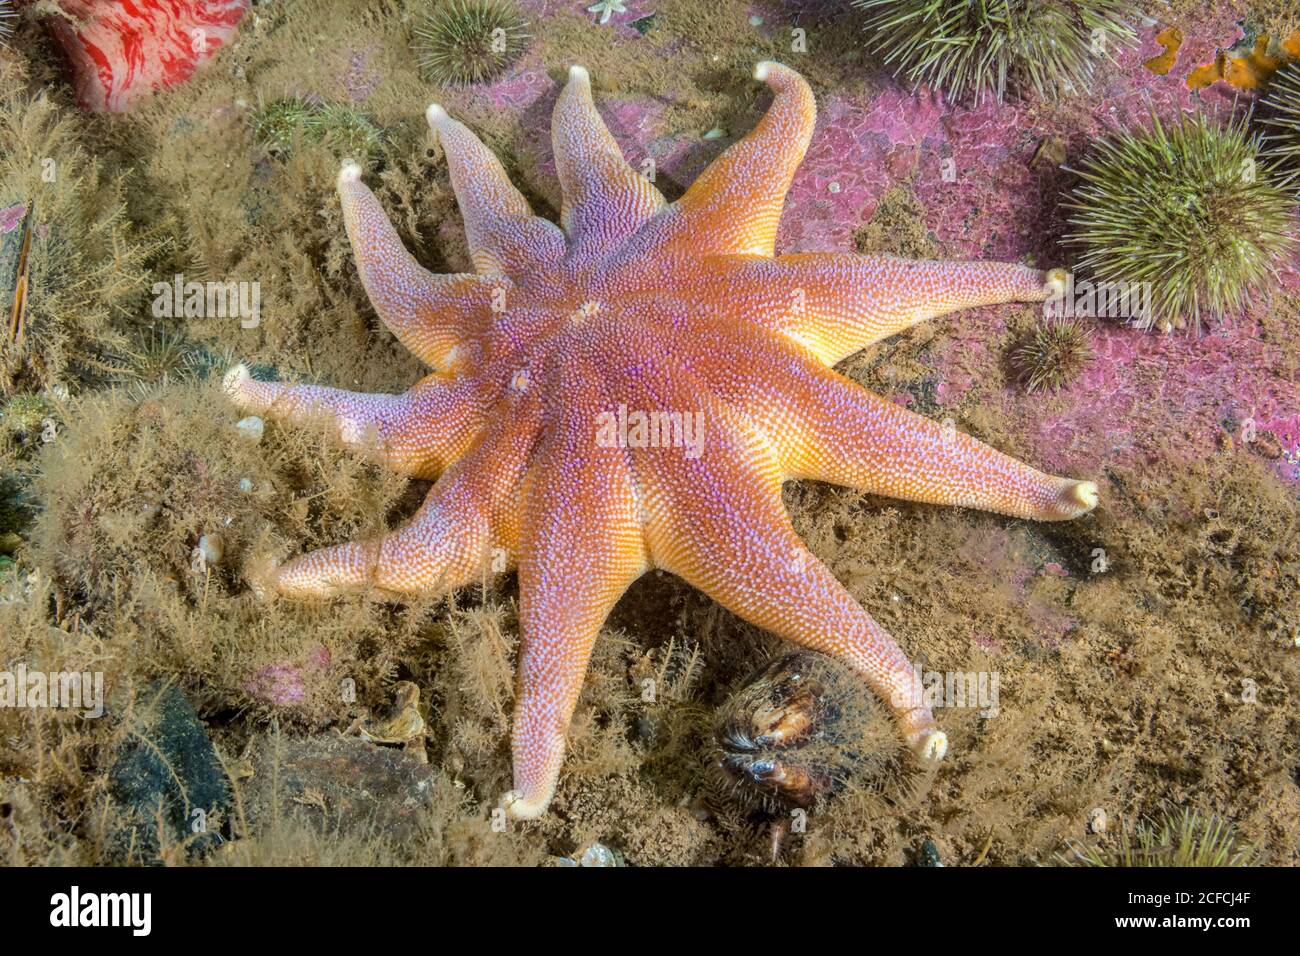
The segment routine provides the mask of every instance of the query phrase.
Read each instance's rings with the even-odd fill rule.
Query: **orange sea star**
[[[960,433],[865,391],[829,366],[921,320],[977,305],[1047,299],[1064,277],[1009,263],[911,261],[882,255],[806,254],[773,257],[784,196],[814,131],[812,90],[794,70],[768,61],[754,72],[774,90],[772,106],[754,129],[715,160],[673,204],[627,164],[594,107],[587,71],[575,65],[554,109],[553,148],[563,196],[560,227],[535,216],[494,157],[470,131],[435,104],[426,114],[443,150],[464,220],[475,274],[432,275],[409,255],[355,165],[345,165],[337,180],[345,221],[363,283],[378,315],[404,346],[436,370],[402,395],[378,395],[254,380],[242,365],[228,373],[224,386],[240,407],[287,420],[329,414],[347,443],[371,448],[396,470],[437,481],[410,524],[381,538],[316,550],[266,572],[266,583],[290,598],[325,598],[355,590],[398,596],[449,590],[478,579],[494,552],[519,571],[521,642],[512,740],[514,785],[503,804],[516,819],[543,814],[555,791],[568,728],[598,630],[628,585],[652,567],[675,573],[748,621],[849,663],[890,704],[908,742],[924,758],[942,758],[948,741],[912,688],[912,666],[896,644],[797,537],[782,505],[781,482],[806,477],[916,501],[972,507],[1041,520],[1073,519],[1097,505],[1096,485],[1044,474]]]

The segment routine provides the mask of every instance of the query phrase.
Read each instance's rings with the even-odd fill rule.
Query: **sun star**
[[[846,662],[889,704],[907,741],[922,758],[942,758],[948,741],[913,688],[913,668],[899,647],[799,539],[782,505],[782,482],[808,478],[913,501],[976,508],[1039,521],[1075,518],[1098,504],[1095,484],[1044,474],[952,429],[868,392],[830,367],[846,357],[920,321],[972,306],[1045,299],[1060,289],[1065,275],[1009,263],[912,261],[888,256],[829,253],[773,255],[782,202],[814,131],[812,90],[793,69],[766,61],[754,73],[774,91],[771,107],[753,130],[714,161],[679,199],[670,203],[626,162],[594,107],[587,70],[574,65],[553,111],[553,150],[562,193],[560,227],[534,215],[487,147],[436,104],[427,109],[461,209],[475,273],[431,275],[409,254],[355,165],[344,165],[337,186],[360,277],[378,315],[403,345],[435,370],[403,394],[370,394],[254,380],[241,364],[223,382],[238,407],[292,422],[327,415],[344,440],[408,475],[438,479],[408,525],[380,537],[314,551],[252,576],[258,588],[305,600],[363,591],[391,598],[447,591],[480,579],[486,569],[518,568],[521,640],[512,741],[514,787],[502,803],[515,819],[542,815],[555,793],[567,732],[598,631],[627,587],[652,567],[674,573],[749,622]]]

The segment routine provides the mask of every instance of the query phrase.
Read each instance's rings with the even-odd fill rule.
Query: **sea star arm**
[[[772,256],[785,196],[812,137],[816,114],[815,100],[810,88],[799,74],[781,64],[769,61],[757,64],[755,78],[766,82],[776,94],[768,111],[755,127],[710,164],[682,196],[663,215],[660,230],[651,230],[665,253],[679,250],[692,255],[743,253]]]
[[[531,517],[524,526],[519,569],[521,644],[512,744],[514,788],[502,801],[513,818],[526,820],[541,815],[551,801],[562,762],[567,731],[581,690],[594,642],[610,610],[627,588],[646,568],[645,548],[621,451],[594,447],[589,428],[581,428],[538,459],[536,479],[528,497]]]
[[[561,225],[570,237],[576,255],[590,257],[611,249],[641,228],[666,202],[650,179],[630,167],[596,109],[592,97],[589,74],[585,68],[575,65],[570,70],[569,79],[555,106],[552,127],[553,153],[562,190]]]
[[[824,365],[809,349],[794,341],[755,330],[748,317],[696,320],[681,304],[651,297],[633,302],[625,312],[623,335],[642,337],[624,349],[632,355],[658,341],[671,348],[689,340],[700,353],[691,370],[707,391],[740,413],[775,454],[785,478],[807,478],[854,487],[877,494],[937,504],[964,506],[1038,520],[1065,520],[1086,513],[1098,502],[1095,484],[1044,474],[956,430],[953,424],[935,422],[869,392]],[[673,407],[654,399],[648,407]],[[690,407],[684,397],[676,407]]]
[[[812,479],[854,487],[879,495],[934,504],[975,508],[1023,518],[1048,521],[1073,519],[1092,510],[1099,502],[1096,484],[1045,474],[959,431],[950,423],[941,423],[909,411],[872,393],[831,370],[819,369],[819,375],[805,377],[789,402],[798,409],[799,428],[792,430],[783,444],[783,470],[787,477]]]
[[[1017,301],[1041,302],[1059,293],[1066,279],[1062,270],[1042,271],[1014,263],[987,261],[947,261],[915,260],[880,254],[804,253],[770,259],[750,256],[713,256],[699,264],[703,288],[725,290],[726,295],[715,297],[720,307],[735,318],[744,319],[798,341],[829,365],[919,322],[962,309]]]
[[[430,366],[446,371],[468,357],[466,345],[490,322],[493,297],[505,297],[511,283],[503,276],[481,276],[470,274],[437,275],[422,268],[407,250],[372,191],[360,180],[361,168],[350,163],[343,166],[336,181],[346,230],[351,243],[358,271],[369,298],[382,322],[407,349]]]
[[[364,393],[313,385],[258,381],[242,363],[227,373],[222,387],[238,409],[301,425],[316,420],[330,421],[338,430],[340,439],[347,445],[370,452],[393,469],[413,477],[432,478],[441,473],[470,447],[486,419],[486,408],[476,382],[468,379],[449,382],[430,375],[411,389],[401,394]]]
[[[866,612],[822,563],[808,551],[794,530],[781,502],[779,469],[752,440],[730,443],[711,423],[709,444],[701,458],[671,460],[667,453],[646,454],[659,462],[650,469],[647,537],[655,565],[680,576],[743,619],[805,647],[833,655],[858,671],[892,710],[909,745],[923,757],[937,759],[946,753],[947,737],[936,727],[932,714],[915,695],[913,667],[889,634]]]
[[[564,256],[566,245],[563,232],[553,223],[534,215],[528,202],[510,181],[500,162],[468,128],[448,115],[441,106],[432,103],[426,111],[426,117],[445,154],[451,181],[464,222],[472,261],[477,272],[483,274],[539,272],[559,262]]]
[[[536,419],[525,410],[516,409],[517,414],[498,417],[488,428],[483,440],[438,480],[409,524],[385,535],[316,550],[269,569],[253,569],[253,583],[259,591],[273,589],[286,597],[303,600],[324,599],[355,592],[375,592],[388,597],[443,593],[487,575],[490,570],[505,570],[514,563],[517,552],[519,509],[517,489],[523,478],[535,435]],[[497,562],[498,549],[505,552],[506,561]]]

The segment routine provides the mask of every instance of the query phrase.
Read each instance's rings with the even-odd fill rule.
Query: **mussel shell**
[[[834,693],[828,693],[827,680],[836,664],[812,652],[796,652],[774,659],[748,680],[720,709],[716,735],[720,752],[718,763],[735,786],[731,789],[742,799],[757,799],[763,803],[810,809],[820,797],[832,791],[845,774],[850,751],[838,745],[841,712]]]

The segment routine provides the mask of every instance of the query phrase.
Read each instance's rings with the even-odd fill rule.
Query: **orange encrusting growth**
[[[1155,41],[1163,47],[1162,53],[1145,61],[1144,66],[1152,72],[1158,75],[1166,75],[1174,66],[1184,38],[1181,30],[1176,27],[1169,27],[1156,34]]]
[[[340,176],[339,190],[359,272],[382,321],[437,371],[403,395],[366,395],[315,386],[256,382],[241,365],[226,377],[226,389],[239,406],[287,420],[332,416],[343,438],[405,473],[439,478],[408,525],[380,538],[311,552],[257,574],[257,584],[295,598],[324,598],[359,590],[394,596],[446,591],[507,567],[518,567],[522,634],[513,735],[514,787],[503,803],[517,819],[541,815],[556,792],[566,735],[599,627],[630,583],[652,566],[678,574],[740,616],[799,644],[835,655],[855,668],[890,705],[909,744],[923,757],[942,758],[948,742],[923,702],[913,698],[912,668],[900,648],[800,541],[781,504],[782,481],[810,477],[917,501],[979,508],[1036,520],[1072,519],[1097,505],[1096,485],[1041,473],[970,438],[864,391],[828,367],[845,356],[927,318],[971,306],[1045,299],[1059,288],[1062,276],[1008,263],[916,262],[883,256],[817,254],[771,257],[784,195],[813,132],[813,94],[794,70],[767,62],[755,71],[775,92],[769,113],[750,134],[727,150],[677,202],[668,204],[624,162],[593,105],[587,71],[574,67],[555,110],[554,145],[563,190],[562,230],[533,215],[483,144],[436,106],[429,109],[464,216],[477,276],[430,276],[413,261],[352,166]]]
[[[1271,38],[1267,35],[1257,36],[1252,47],[1244,56],[1232,56],[1229,51],[1219,50],[1211,63],[1200,65],[1191,70],[1186,81],[1189,89],[1194,90],[1202,89],[1222,80],[1238,90],[1254,90],[1262,88],[1286,59],[1300,57],[1300,31],[1295,31],[1278,44],[1279,55],[1274,55]]]

